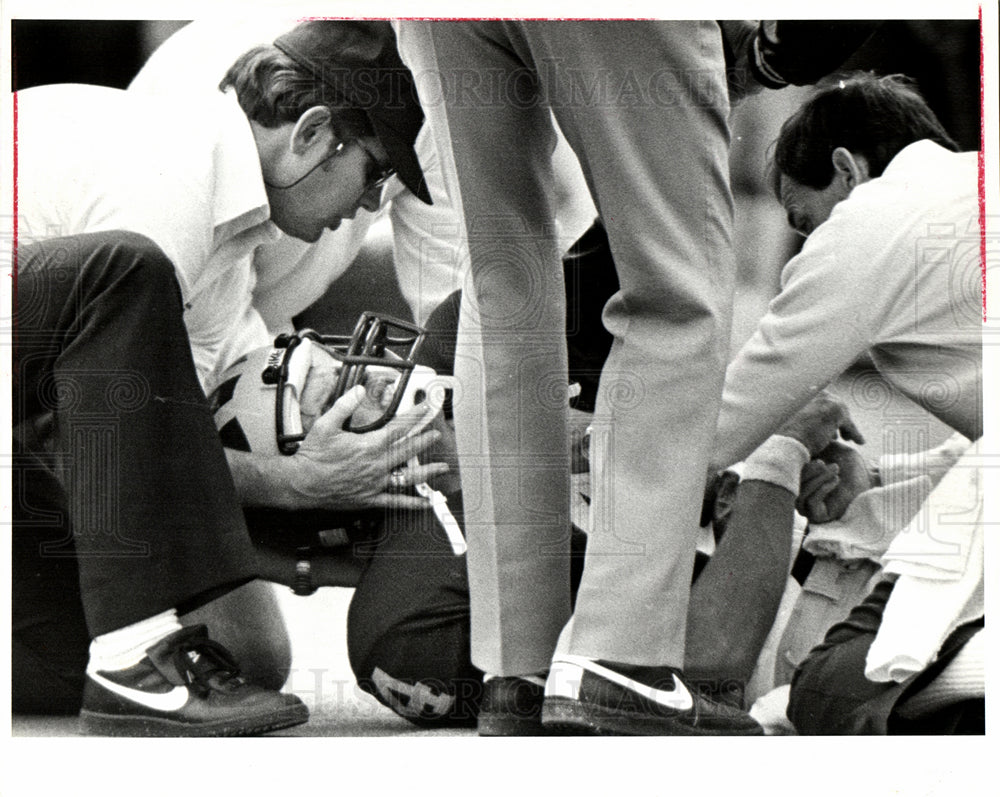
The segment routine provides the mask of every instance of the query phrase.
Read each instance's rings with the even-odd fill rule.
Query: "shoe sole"
[[[693,736],[763,736],[763,729],[712,729],[700,728],[666,718],[643,716],[585,703],[569,698],[552,696],[546,698],[542,713],[542,725],[555,729],[557,733],[581,735],[652,736],[674,735]]]
[[[105,714],[84,709],[80,711],[79,731],[85,735],[131,737],[222,737],[253,736],[303,724],[309,719],[309,712],[304,704],[289,706],[279,711],[273,711],[261,716],[222,720],[210,723],[187,723],[140,715]]]
[[[561,734],[561,729],[544,726],[540,714],[533,717],[519,717],[506,714],[485,714],[481,712],[478,719],[477,731],[480,737],[529,736],[552,736]]]

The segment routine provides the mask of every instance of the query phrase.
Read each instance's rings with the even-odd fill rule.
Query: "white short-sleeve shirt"
[[[249,261],[255,248],[279,236],[270,218],[253,131],[233,95],[220,94],[171,104],[105,87],[65,84],[28,89],[18,93],[18,200],[20,241],[121,229],[145,235],[159,245],[175,267],[184,303],[184,316],[201,385],[211,390],[214,375],[239,350],[267,335],[258,319],[247,315],[255,280]]]

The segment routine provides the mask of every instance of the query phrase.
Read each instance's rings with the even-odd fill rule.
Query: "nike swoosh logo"
[[[190,695],[186,686],[175,686],[171,691],[163,693],[152,693],[130,688],[101,676],[98,672],[91,672],[87,675],[104,688],[122,697],[145,706],[151,709],[166,712],[177,711],[185,705]]]
[[[654,688],[641,683],[601,665],[591,659],[582,656],[566,655],[556,657],[553,663],[564,662],[578,666],[585,670],[590,672],[644,697],[657,705],[677,711],[687,711],[693,707],[693,699],[687,688],[674,673],[674,689],[669,691]]]

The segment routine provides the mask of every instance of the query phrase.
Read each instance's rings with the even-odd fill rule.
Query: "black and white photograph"
[[[970,3],[817,7],[753,4],[516,8],[258,2],[229,9],[165,3],[79,6],[4,2],[1,223],[4,404],[3,517],[10,674],[4,794],[64,793],[77,781],[101,794],[247,788],[252,794],[317,787],[475,794],[771,790],[905,795],[988,794],[986,609],[990,530],[997,527],[996,353],[1000,332],[992,291],[1000,263],[997,155],[997,8]],[[190,757],[202,787],[178,771]],[[133,751],[145,764],[115,769]]]

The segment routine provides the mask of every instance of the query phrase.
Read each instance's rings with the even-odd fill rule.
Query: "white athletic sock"
[[[170,609],[162,613],[114,631],[95,637],[90,644],[88,671],[125,669],[138,663],[144,656],[147,649],[168,635],[182,628],[175,609]]]
[[[515,676],[500,676],[493,674],[485,673],[483,678],[484,682],[500,677],[516,677],[534,684],[540,687],[544,687],[546,678],[536,673],[522,674]]]

